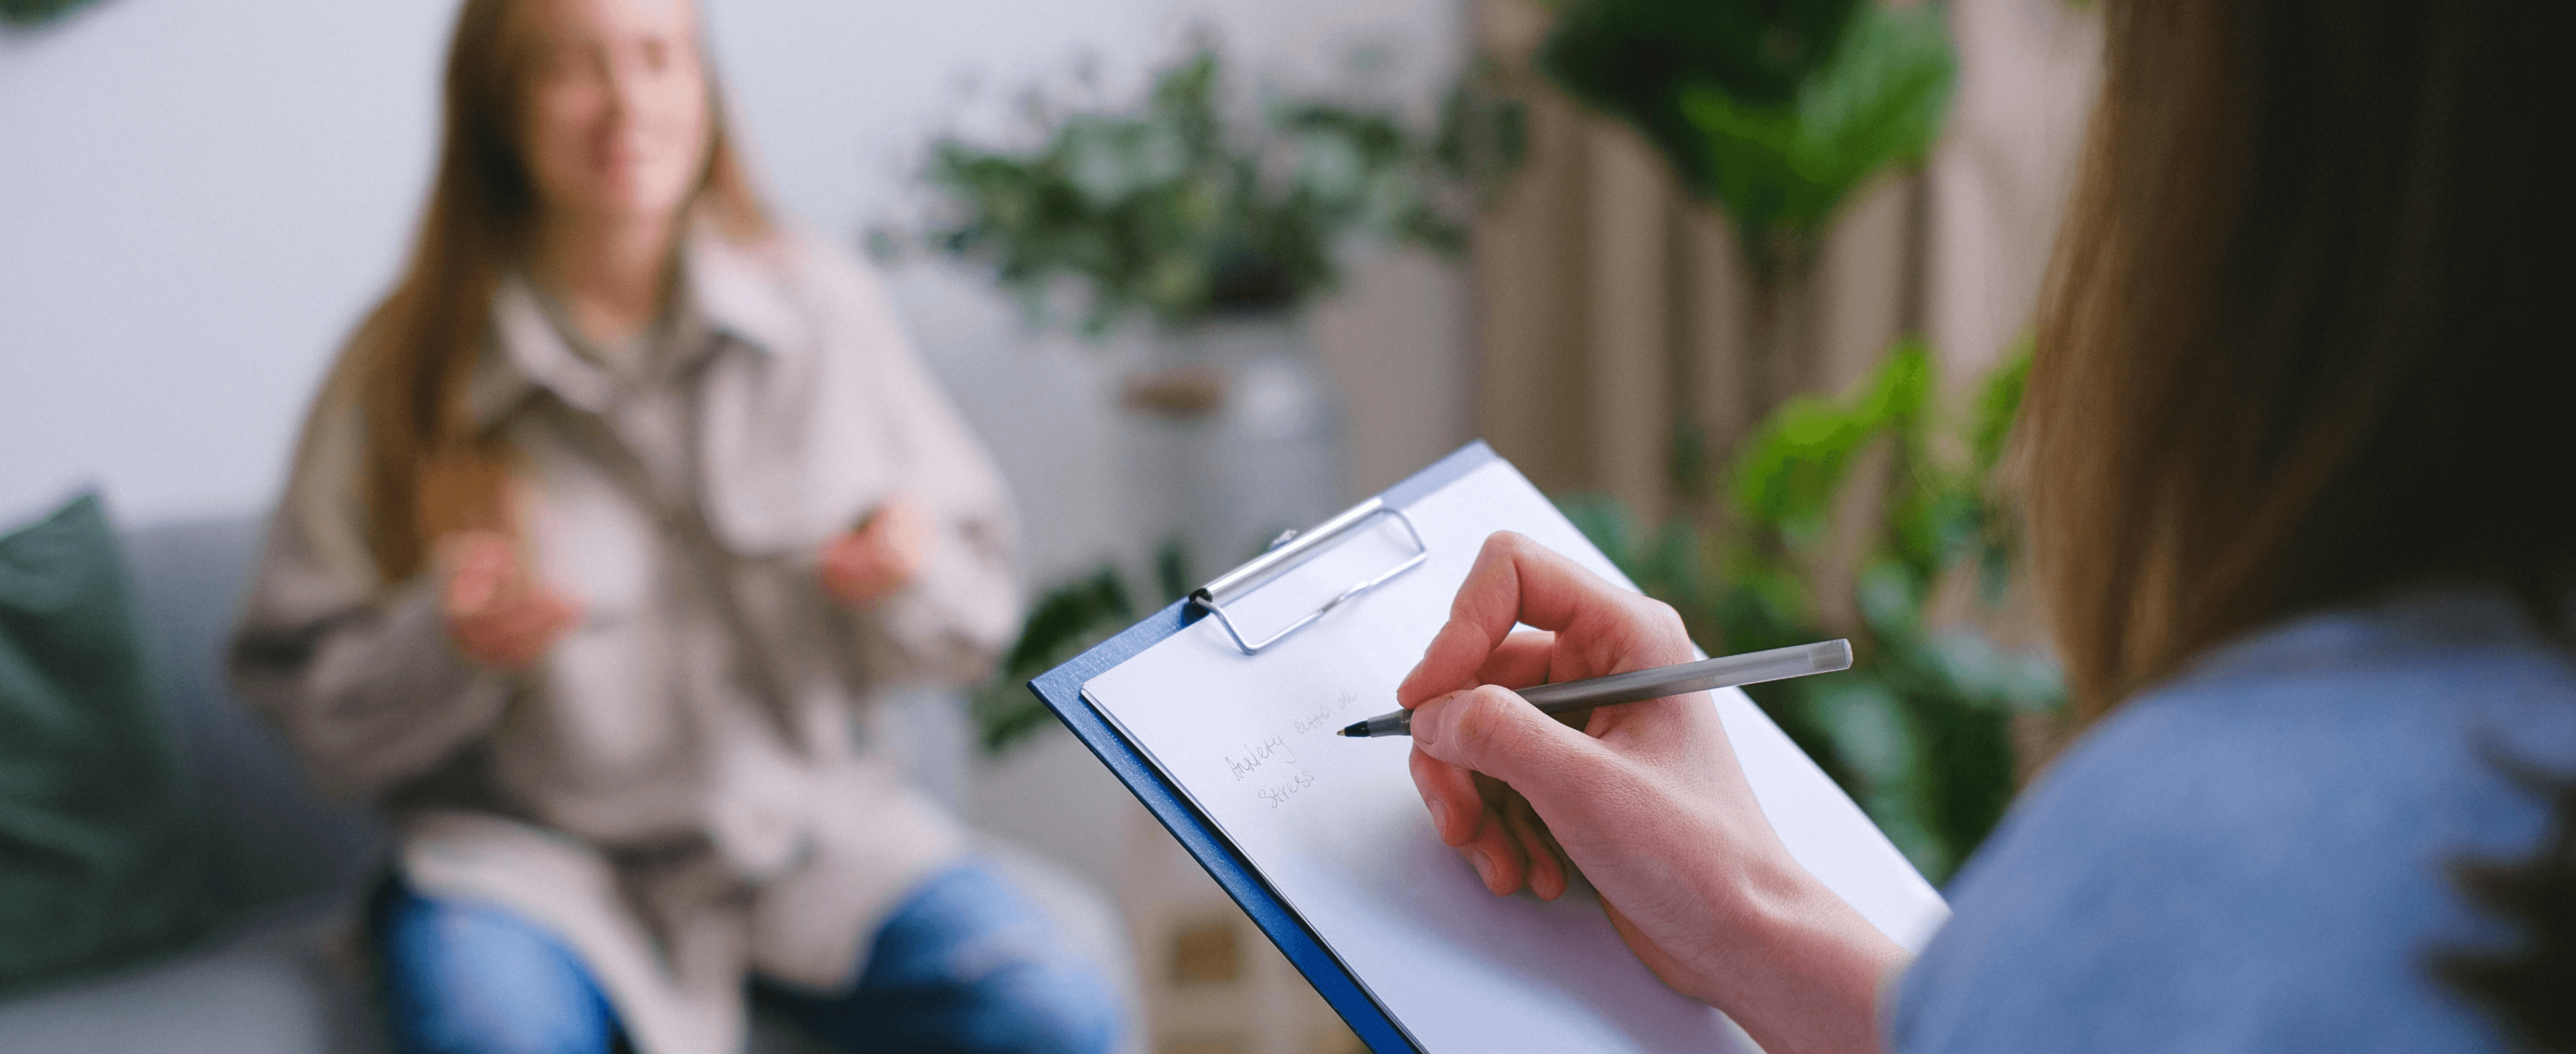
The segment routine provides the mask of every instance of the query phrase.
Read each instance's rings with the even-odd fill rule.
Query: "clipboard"
[[[1482,442],[1475,442],[1305,534],[1286,539],[1266,553],[1030,682],[1031,689],[1142,803],[1281,951],[1363,1042],[1377,1054],[1423,1051],[1414,1036],[1198,804],[1085,695],[1086,685],[1205,620],[1214,619],[1233,648],[1249,659],[1260,655],[1415,570],[1430,556],[1431,544],[1406,511],[1417,503],[1503,459]],[[1234,604],[1352,537],[1371,530],[1409,537],[1414,547],[1343,581],[1351,582],[1280,627],[1246,627],[1236,619]],[[1937,894],[1880,838],[1879,845],[1943,917]],[[1828,794],[1856,818],[1859,810],[1825,781]],[[1823,778],[1801,754],[1796,757],[1821,783]],[[1919,947],[1921,940],[1900,938],[1900,942]]]

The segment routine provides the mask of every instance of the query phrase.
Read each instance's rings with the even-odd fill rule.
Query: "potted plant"
[[[1202,43],[1156,73],[1144,98],[1124,107],[1062,111],[1034,102],[1031,146],[996,147],[949,136],[933,143],[926,178],[942,200],[920,241],[933,251],[986,268],[1038,326],[1066,328],[1095,341],[1142,334],[1148,354],[1123,387],[1134,447],[1119,454],[1165,491],[1173,522],[1150,525],[1171,534],[1153,558],[1154,594],[1169,602],[1188,590],[1192,570],[1231,565],[1284,527],[1305,527],[1338,509],[1342,491],[1337,409],[1300,324],[1305,310],[1339,286],[1349,257],[1360,247],[1418,247],[1451,258],[1465,247],[1467,215],[1518,159],[1521,143],[1518,108],[1483,91],[1476,76],[1451,89],[1432,128],[1417,128],[1392,109],[1319,98],[1271,99],[1248,119],[1229,105],[1220,53]],[[1127,624],[1134,615],[1130,588],[1114,566],[1044,592],[995,680],[976,696],[974,711],[987,750],[1000,751],[1048,722],[1023,682]]]
[[[1335,510],[1343,498],[1338,408],[1302,330],[1305,309],[1337,288],[1355,248],[1415,246],[1454,256],[1465,242],[1464,216],[1480,177],[1501,168],[1491,151],[1468,149],[1475,118],[1494,112],[1456,91],[1435,129],[1413,128],[1396,111],[1322,99],[1272,99],[1250,120],[1229,108],[1220,54],[1202,44],[1156,75],[1145,98],[1126,108],[1056,113],[1035,106],[1036,144],[1014,149],[945,138],[934,144],[926,178],[944,200],[925,238],[933,250],[986,267],[1040,325],[1069,327],[1090,338],[1141,332],[1152,352],[1125,386],[1124,406],[1139,420],[1137,460],[1166,487],[1193,555],[1219,565],[1244,556],[1281,528],[1303,526]]]

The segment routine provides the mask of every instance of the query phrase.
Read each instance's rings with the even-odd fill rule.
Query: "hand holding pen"
[[[1491,892],[1507,895],[1525,886],[1549,900],[1564,893],[1572,864],[1599,892],[1614,928],[1650,968],[1676,989],[1727,1010],[1770,1049],[1798,1049],[1836,1037],[1796,1035],[1813,1021],[1766,1011],[1845,995],[1867,1006],[1880,974],[1904,954],[1792,859],[1765,817],[1737,761],[1715,707],[1694,694],[1591,709],[1579,730],[1545,714],[1508,687],[1570,681],[1687,663],[1695,656],[1680,621],[1668,606],[1612,585],[1524,536],[1505,531],[1488,538],[1454,600],[1450,617],[1396,693],[1411,715],[1411,772],[1444,842],[1466,856]],[[1856,1039],[1872,1040],[1862,1019]]]

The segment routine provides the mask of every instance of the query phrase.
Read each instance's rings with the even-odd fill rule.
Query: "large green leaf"
[[[1779,100],[1745,97],[1713,81],[1685,87],[1679,105],[1703,139],[1705,185],[1735,219],[1740,234],[1758,254],[1774,234],[1811,237],[1857,185],[1887,165],[1919,159],[1934,141],[1946,115],[1957,66],[1940,9],[1929,4],[1896,11],[1866,4],[1858,11],[1832,58],[1803,81],[1793,98]]]
[[[1730,494],[1738,514],[1751,522],[1778,525],[1792,541],[1806,541],[1822,533],[1832,503],[1858,457],[1870,444],[1889,435],[1921,413],[1934,379],[1928,348],[1910,340],[1894,347],[1882,364],[1845,399],[1801,395],[1786,402],[1742,447],[1731,470]]]

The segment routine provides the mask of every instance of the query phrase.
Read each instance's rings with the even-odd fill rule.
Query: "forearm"
[[[430,575],[391,585],[382,580],[366,534],[366,430],[357,407],[353,351],[346,353],[320,396],[302,437],[286,493],[271,521],[256,576],[232,640],[227,669],[237,694],[277,724],[297,748],[317,784],[329,792],[364,797],[434,769],[495,724],[516,686],[511,677],[468,663],[451,642]]]
[[[1763,874],[1734,876],[1719,896],[1727,918],[1701,956],[1708,989],[1701,997],[1727,1011],[1769,1054],[1857,1054],[1879,1050],[1876,1003],[1886,977],[1909,961],[1908,953],[1792,860],[1759,869]]]
[[[429,590],[419,587],[400,591],[380,604],[309,619],[279,619],[256,608],[236,635],[230,668],[236,690],[279,725],[298,749],[318,786],[329,793],[368,797],[430,771],[497,724],[516,685],[507,674],[479,667],[455,652]]]

